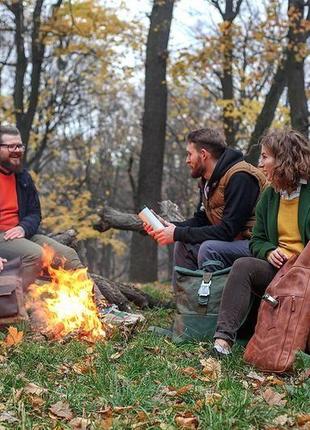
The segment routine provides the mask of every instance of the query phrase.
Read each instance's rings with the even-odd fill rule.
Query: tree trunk
[[[288,13],[290,24],[288,35],[289,48],[288,51],[288,71],[287,75],[288,79],[288,98],[290,109],[291,126],[308,137],[309,121],[309,114],[305,89],[305,85],[304,64],[305,56],[303,52],[304,48],[304,44],[306,40],[304,31],[302,31],[304,20],[304,0],[290,0],[289,3]]]
[[[174,0],[154,0],[151,16],[147,45],[145,71],[145,93],[143,123],[142,131],[143,139],[139,170],[137,193],[135,197],[135,204],[137,212],[144,204],[156,209],[161,197],[161,191],[164,155],[167,111],[167,96],[166,69],[168,53],[167,49],[172,18]],[[157,246],[155,242],[134,233],[131,245],[130,280],[149,282],[157,279]]]

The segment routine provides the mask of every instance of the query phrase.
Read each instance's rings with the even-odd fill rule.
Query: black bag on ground
[[[178,266],[175,266],[176,278],[176,285],[174,290],[177,312],[174,319],[172,340],[177,343],[187,340],[198,340],[200,341],[212,339],[215,332],[222,294],[228,278],[231,267],[227,268],[223,268],[212,272],[208,272],[208,266],[217,267],[224,266],[221,262],[210,261],[204,268],[204,270],[197,270],[195,271]]]
[[[21,258],[16,258],[4,263],[4,267],[0,274],[0,325],[15,323],[23,320],[27,320],[28,316],[24,304],[24,299],[21,275]]]

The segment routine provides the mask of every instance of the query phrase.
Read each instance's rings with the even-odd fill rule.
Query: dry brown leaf
[[[296,382],[301,383],[302,383],[310,378],[310,368],[307,369],[301,372],[299,376],[298,377],[298,381]]]
[[[197,378],[197,369],[196,369],[192,367],[188,367],[181,369],[181,371],[182,373],[191,377],[194,379]]]
[[[140,423],[144,423],[148,421],[149,418],[147,414],[145,413],[147,412],[142,411],[138,411],[137,414],[137,418]]]
[[[281,415],[276,417],[275,419],[274,417],[273,424],[276,425],[283,426],[289,422],[289,417],[285,414],[286,415]]]
[[[301,415],[297,415],[296,417],[296,421],[298,425],[299,426],[303,426],[307,423],[310,423],[310,415],[308,414],[303,414]]]
[[[189,429],[194,430],[198,428],[198,423],[199,425],[198,418],[190,412],[184,412],[186,413],[176,415],[175,420],[176,425],[180,428],[183,429]]]
[[[169,397],[176,397],[181,396],[185,394],[193,388],[193,386],[192,384],[188,384],[188,385],[182,387],[177,389],[177,388],[169,386],[163,388],[163,394],[164,394]]]
[[[133,409],[133,406],[115,406],[112,411],[114,412],[112,413],[120,414],[124,412],[126,412]]]
[[[86,362],[77,362],[79,363],[74,363],[72,366],[72,370],[77,374],[81,375],[92,372],[94,370],[92,367],[92,363]]]
[[[0,355],[0,363],[3,363],[7,361],[7,356],[3,355]]]
[[[99,425],[102,430],[109,430],[112,428],[113,422],[113,417],[112,408],[110,407],[108,407],[103,410],[99,411],[102,417],[100,421]]]
[[[77,417],[73,419],[68,423],[70,427],[74,430],[87,430],[89,427],[91,423],[91,421],[85,418]]]
[[[262,383],[266,380],[266,377],[261,375],[260,375],[254,371],[251,371],[245,376],[251,379],[253,379]]]
[[[285,385],[285,382],[282,380],[272,375],[268,376],[267,375],[266,381],[271,385],[276,385],[280,386]]]
[[[113,354],[110,356],[110,360],[114,361],[118,359],[123,355],[125,351],[120,351],[118,352],[117,352]]]
[[[29,396],[28,400],[32,406],[33,408],[33,409],[37,410],[41,409],[45,402],[45,400],[41,397],[34,395],[33,396]]]
[[[0,422],[3,422],[14,423],[19,421],[16,417],[14,413],[9,411],[7,412],[2,412],[0,415]]]
[[[281,394],[277,392],[270,388],[267,388],[263,393],[262,395],[267,404],[268,404],[271,406],[282,406],[286,404],[287,402],[288,401],[284,399],[285,395],[284,393]]]
[[[222,395],[218,393],[206,393],[205,398],[205,403],[211,405],[213,405],[218,402],[222,399]]]
[[[49,409],[50,412],[54,415],[60,418],[63,418],[67,420],[72,420],[73,416],[73,414],[67,401],[59,401],[58,402],[52,405]]]
[[[4,342],[7,347],[11,347],[16,345],[20,343],[23,339],[23,331],[18,331],[16,327],[10,326],[8,329],[8,333],[4,341]]]
[[[28,383],[24,388],[24,392],[27,394],[31,394],[39,396],[40,395],[43,393],[47,392],[47,389],[44,388],[39,386],[34,383]]]
[[[213,381],[219,379],[221,375],[221,365],[219,361],[211,357],[207,358],[209,359],[204,359],[200,360],[200,362],[203,367],[202,372],[206,375],[205,378],[198,378],[204,381]]]

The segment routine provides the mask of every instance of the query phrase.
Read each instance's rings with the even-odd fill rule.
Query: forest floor
[[[147,331],[150,325],[167,325],[172,321],[173,310],[160,310],[143,311],[147,321],[132,332],[127,330],[117,331],[110,340],[92,345],[72,339],[63,343],[47,341],[36,336],[24,327],[19,326],[16,341],[9,347],[2,344],[7,334],[6,329],[0,333],[2,341],[0,353],[0,429],[75,429],[160,429],[164,430],[183,429],[210,429],[214,430],[239,429],[287,429],[310,430],[310,404],[309,357],[304,354],[299,355],[294,373],[290,375],[267,375],[255,370],[242,361],[242,347],[237,347],[233,356],[220,362],[209,358],[206,353],[210,345],[206,343],[187,343],[176,345],[164,338],[160,338]],[[147,287],[148,292],[167,295],[168,288],[156,285]]]

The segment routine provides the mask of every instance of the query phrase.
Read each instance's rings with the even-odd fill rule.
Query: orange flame
[[[48,273],[51,279],[49,283],[44,283],[43,285],[33,284],[29,287],[28,294],[28,307],[32,312],[32,316],[36,324],[40,329],[49,333],[51,337],[58,339],[70,334],[77,334],[78,337],[92,342],[102,338],[106,337],[106,332],[98,316],[96,306],[93,299],[93,282],[87,275],[87,269],[83,268],[75,270],[64,270],[65,260],[61,260],[61,266],[57,269],[51,266],[55,256],[54,252],[49,246],[44,246],[43,267]]]

